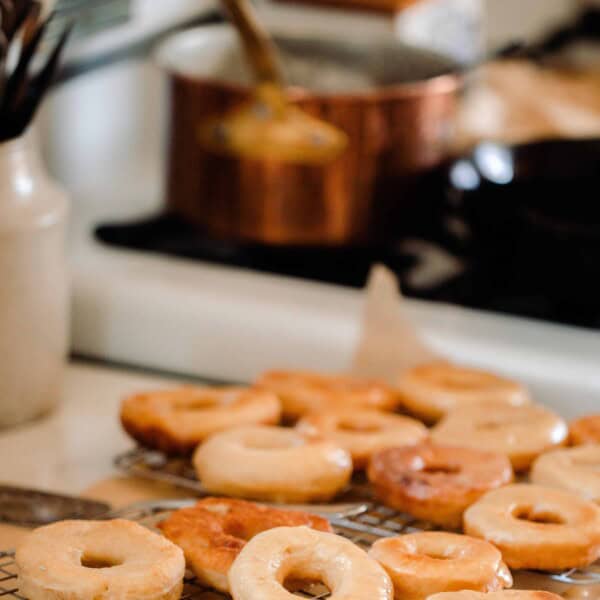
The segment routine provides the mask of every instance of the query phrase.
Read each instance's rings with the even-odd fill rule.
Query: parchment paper
[[[396,276],[383,265],[377,265],[372,268],[365,292],[365,304],[363,313],[361,334],[351,368],[351,373],[357,376],[382,379],[391,383],[395,382],[402,371],[424,363],[443,361],[443,357],[433,351],[422,339],[406,314],[405,305]]]

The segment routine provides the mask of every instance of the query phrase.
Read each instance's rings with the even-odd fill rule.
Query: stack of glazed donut
[[[420,366],[404,373],[394,385],[344,376],[288,371],[265,372],[250,388],[189,388],[140,394],[124,399],[120,418],[126,431],[141,444],[171,454],[189,455],[204,489],[218,497],[205,498],[192,507],[173,512],[159,526],[162,536],[125,521],[58,523],[36,530],[17,552],[21,591],[29,600],[90,600],[179,598],[185,562],[203,585],[241,600],[293,600],[295,589],[328,589],[330,600],[557,600],[551,592],[510,590],[513,584],[511,570],[559,571],[588,566],[600,557],[600,416],[581,419],[568,426],[560,416],[533,402],[524,386],[493,374],[444,362]],[[306,512],[250,502],[263,501],[280,504],[328,501],[347,488],[355,472],[364,472],[375,497],[383,504],[440,529],[379,539],[367,552],[332,531],[329,521]]]

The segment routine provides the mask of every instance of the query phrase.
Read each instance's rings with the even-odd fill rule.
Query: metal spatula
[[[65,519],[94,519],[108,514],[111,508],[108,504],[101,502],[76,497],[66,496],[31,489],[0,485],[0,522],[26,526],[38,526]]]

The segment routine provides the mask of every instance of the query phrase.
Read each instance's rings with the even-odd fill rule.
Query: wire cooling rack
[[[327,515],[337,532],[367,550],[377,539],[426,530],[439,529],[432,524],[417,520],[412,517],[379,504],[374,500],[371,489],[366,480],[355,479],[349,489],[337,499],[339,511],[332,506]],[[116,457],[115,464],[118,468],[129,474],[174,485],[200,496],[208,494],[199,481],[189,460],[184,458],[171,458],[160,452],[143,448],[137,448]],[[587,598],[600,600],[600,562],[583,569],[573,569],[559,573],[519,572],[515,573],[515,582],[523,587],[532,585],[537,589],[545,589],[559,593],[566,594],[566,598]],[[350,508],[348,512],[344,514],[343,506]],[[576,595],[568,595],[571,591]]]
[[[364,549],[368,549],[376,540],[412,532],[436,529],[433,526],[374,502],[367,483],[358,479],[339,500],[337,504],[327,507],[323,514],[329,518],[336,533],[348,539]],[[206,495],[205,491],[197,480],[188,462],[180,459],[172,460],[157,452],[141,449],[137,449],[116,458],[117,467],[129,473],[155,480],[168,482],[191,491],[196,495]],[[531,589],[547,589],[570,599],[581,598],[600,599],[600,563],[583,570],[573,570],[555,574],[527,572],[515,573],[515,587]],[[194,503],[193,499],[181,500],[164,500],[138,503],[106,515],[111,518],[119,517],[133,520],[152,528],[172,511]],[[16,570],[13,553],[0,552],[0,599],[6,598],[27,600],[18,593]],[[189,572],[186,576],[182,600],[228,600],[228,596],[206,589]],[[294,589],[292,593],[301,598],[316,600],[324,600],[329,597],[329,591],[318,585]]]
[[[394,522],[389,519],[396,517],[395,512],[383,507],[366,507],[358,515],[351,509],[348,516],[336,516],[331,520],[335,531],[365,549],[369,548],[374,541],[383,535],[388,536],[393,535],[386,527],[400,531],[408,528],[408,522]],[[189,500],[161,500],[138,503],[110,513],[105,517],[114,518],[123,518],[136,521],[150,528],[155,528],[158,522],[166,517],[174,510],[194,504]],[[18,592],[16,567],[13,552],[0,552],[0,598],[15,598],[21,600],[27,600]],[[229,596],[204,588],[191,573],[186,573],[182,600],[230,600]],[[320,584],[307,584],[290,590],[298,597],[313,600],[324,600],[329,597],[329,591]]]

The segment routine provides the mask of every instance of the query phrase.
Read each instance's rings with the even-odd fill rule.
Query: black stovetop
[[[96,235],[102,242],[115,246],[194,259],[266,272],[356,287],[364,286],[371,265],[376,262],[384,263],[400,276],[404,293],[410,297],[453,303],[465,306],[591,328],[600,328],[600,299],[598,295],[598,281],[576,280],[588,277],[585,268],[578,274],[577,265],[561,264],[544,249],[529,254],[528,260],[517,270],[510,261],[491,264],[464,256],[457,257],[453,264],[460,266],[448,276],[414,284],[412,274],[432,260],[429,249],[434,248],[429,241],[424,252],[407,250],[401,242],[388,247],[323,248],[283,248],[232,244],[210,239],[175,215],[164,214],[136,222],[104,225],[97,228]],[[570,270],[570,281],[563,282],[552,274]],[[448,245],[441,239],[433,253],[448,252]],[[590,288],[588,293],[581,294],[581,286]],[[412,249],[420,244],[409,244]],[[573,259],[567,255],[567,262]]]

